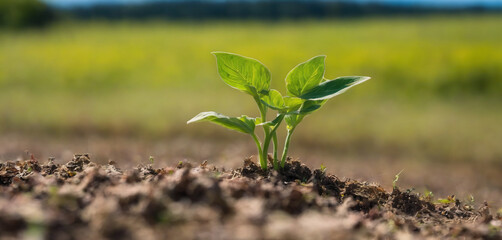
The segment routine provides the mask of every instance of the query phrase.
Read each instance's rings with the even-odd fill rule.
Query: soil
[[[0,163],[0,239],[245,239],[357,239],[361,238],[380,239],[466,238],[471,239],[502,239],[502,217],[500,213],[491,213],[486,203],[475,207],[473,203],[459,201],[453,195],[441,203],[435,202],[427,196],[396,188],[389,192],[377,184],[339,178],[320,169],[311,169],[298,161],[289,160],[282,171],[264,171],[251,160],[246,158],[241,168],[228,170],[209,165],[206,161],[200,164],[181,162],[175,167],[154,168],[150,165],[141,165],[128,170],[120,169],[113,161],[103,165],[92,162],[88,154],[78,154],[65,164],[56,164],[52,158],[43,164],[33,159]]]

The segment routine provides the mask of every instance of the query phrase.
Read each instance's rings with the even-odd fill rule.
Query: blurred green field
[[[502,16],[481,15],[476,16],[445,16],[410,18],[370,18],[347,20],[280,22],[93,22],[61,23],[42,30],[0,31],[0,133],[71,135],[87,133],[149,137],[174,137],[181,134],[228,139],[242,136],[208,124],[185,126],[185,121],[201,111],[212,110],[229,115],[256,115],[257,111],[251,98],[226,86],[218,77],[214,57],[209,53],[216,50],[233,52],[259,59],[272,71],[273,87],[285,93],[284,78],[291,67],[316,55],[327,55],[327,78],[347,75],[367,75],[374,79],[334,99],[300,126],[292,143],[314,149],[319,147],[350,154],[380,154],[414,159],[454,161],[502,161],[502,38]]]

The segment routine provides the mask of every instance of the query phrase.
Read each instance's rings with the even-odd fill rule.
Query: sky
[[[502,0],[344,0],[347,2],[374,3],[383,3],[395,5],[410,5],[425,6],[448,7],[453,7],[480,6],[489,7],[502,8]],[[41,0],[48,3],[53,6],[60,7],[92,6],[98,4],[134,4],[152,2],[163,2],[176,1],[181,2],[184,0]],[[204,1],[220,2],[237,1],[260,1],[258,0],[201,0]],[[338,1],[336,0],[319,0],[322,1]]]

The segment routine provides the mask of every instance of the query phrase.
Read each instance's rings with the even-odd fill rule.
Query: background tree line
[[[51,7],[39,0],[0,0],[0,27],[11,28],[40,27],[59,19],[75,18],[84,20],[89,19],[101,19],[114,20],[131,19],[135,20],[152,19],[163,19],[178,20],[189,19],[194,20],[217,19],[258,19],[269,20],[315,18],[340,18],[379,15],[391,16],[400,15],[419,15],[435,13],[447,14],[452,13],[472,13],[501,11],[498,9],[492,9],[479,7],[459,8],[436,8],[424,6],[420,7],[409,5],[392,5],[380,3],[368,3],[364,4],[345,1],[308,1],[290,0],[278,1],[274,0],[252,1],[228,1],[224,2],[195,0],[167,2],[151,2],[143,4],[100,4],[86,7],[60,8]]]

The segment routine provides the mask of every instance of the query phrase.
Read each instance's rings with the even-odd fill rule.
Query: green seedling
[[[473,195],[471,194],[469,197],[469,198],[468,202],[472,205],[476,204],[475,203],[475,200]]]
[[[392,184],[394,190],[395,189],[397,188],[397,183],[399,179],[400,175],[404,170],[403,168],[399,173],[395,175],[395,178]]]
[[[448,196],[446,199],[438,199],[436,202],[436,203],[441,204],[448,204],[455,203],[456,199],[457,198],[453,195]]]
[[[273,141],[273,167],[277,170],[284,167],[292,134],[300,122],[308,115],[322,107],[329,99],[338,95],[350,88],[371,78],[358,76],[339,77],[332,80],[325,79],[325,56],[317,56],[294,67],[287,75],[285,81],[288,95],[284,96],[278,91],[270,88],[271,76],[270,71],[260,62],[254,59],[231,53],[221,52],[213,52],[216,58],[218,72],[222,80],[231,87],[247,94],[253,98],[257,105],[261,116],[254,118],[244,115],[240,117],[230,117],[214,112],[202,112],[187,122],[188,123],[203,121],[208,121],[251,136],[256,144],[261,168],[267,171],[267,159],[269,146]],[[278,143],[276,131],[284,120],[287,132],[280,162],[278,156]],[[262,127],[264,132],[264,138],[262,142],[255,133],[256,126]],[[268,109],[276,110],[277,114],[271,121],[267,120]]]
[[[326,167],[324,164],[321,164],[320,169],[322,173],[325,173],[327,168]]]
[[[423,196],[424,196],[423,199],[424,200],[428,202],[433,202],[434,196],[433,192],[428,190],[425,190]]]

